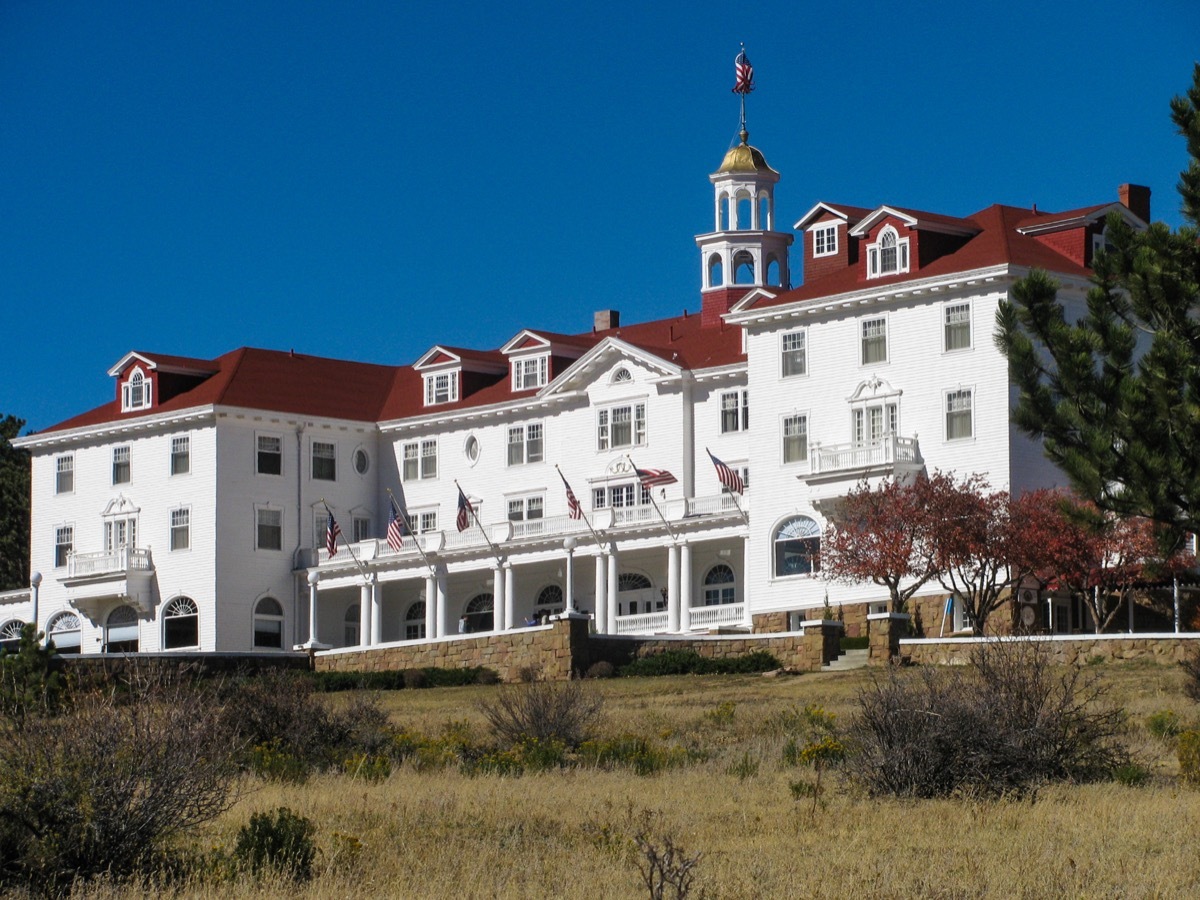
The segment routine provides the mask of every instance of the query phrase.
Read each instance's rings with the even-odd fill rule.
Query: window
[[[647,613],[665,608],[665,602],[660,594],[656,596],[653,591],[653,586],[649,578],[643,574],[635,572],[621,572],[618,577],[618,592],[624,597],[618,601],[618,615],[628,614],[633,615],[639,613],[639,599],[644,607],[641,612]]]
[[[115,485],[129,483],[131,478],[130,453],[129,445],[113,448],[112,483]]]
[[[971,389],[959,389],[946,393],[946,440],[952,440],[970,438],[973,434],[972,416],[973,412],[973,398]]]
[[[783,418],[783,463],[790,463],[801,462],[807,460],[808,440],[806,415],[794,415]]]
[[[949,351],[968,349],[972,346],[971,323],[971,307],[969,303],[945,306],[944,339],[944,350]]]
[[[25,624],[25,623],[17,619],[13,619],[4,623],[0,628],[0,651],[5,651],[14,652],[18,649],[19,643]]]
[[[853,434],[855,446],[877,446],[887,434],[898,435],[898,407],[896,403],[876,403],[858,407],[853,410]]]
[[[360,475],[364,475],[368,472],[370,465],[370,458],[368,453],[363,448],[359,448],[354,451],[353,462],[355,472]]]
[[[122,387],[122,411],[131,411],[149,408],[151,404],[151,390],[152,384],[145,376],[140,368],[135,368],[127,381]]]
[[[369,517],[354,516],[352,519],[352,529],[353,541],[357,543],[371,539],[371,521]]]
[[[806,331],[798,331],[783,334],[781,340],[781,369],[783,378],[806,374]]]
[[[136,547],[137,521],[133,516],[123,518],[114,518],[104,522],[104,530],[105,550],[109,553],[115,553],[125,548]]]
[[[774,577],[812,574],[820,570],[820,528],[815,521],[806,516],[796,516],[784,522],[777,530],[774,537]]]
[[[472,434],[467,437],[464,446],[464,454],[469,464],[473,466],[478,461],[480,453],[480,445],[476,436]]]
[[[277,475],[282,475],[282,440],[279,436],[259,435],[257,439],[257,449],[256,470],[258,474]]]
[[[516,426],[508,428],[508,465],[512,466],[543,461],[544,455],[543,427],[541,423],[532,423],[526,426]]]
[[[595,488],[593,495],[593,509],[610,508],[620,509],[650,504],[650,489],[637,483]]]
[[[53,617],[47,625],[47,634],[59,654],[79,654],[81,650],[81,622],[76,614],[68,612],[62,612]]]
[[[646,407],[643,403],[598,410],[597,431],[597,448],[601,450],[644,445],[646,433]]]
[[[864,320],[861,324],[862,343],[861,348],[863,365],[887,362],[887,320],[883,318]]]
[[[721,393],[721,422],[720,427],[721,433],[727,433],[747,430],[749,426],[748,421],[748,390]]]
[[[535,602],[535,613],[557,614],[561,613],[565,607],[563,591],[559,585],[554,584],[545,586],[539,593]]]
[[[628,383],[632,382],[633,378],[629,370],[623,366],[614,371],[611,380],[613,384]]]
[[[429,375],[425,376],[425,388],[426,392],[425,405],[432,405],[458,401],[458,371]]]
[[[171,445],[170,468],[170,475],[176,475],[186,474],[190,472],[190,436],[182,436],[172,438]]]
[[[494,623],[493,615],[494,601],[493,593],[481,593],[472,598],[466,605],[462,619],[459,624],[459,630],[464,633],[492,631]]]
[[[67,565],[69,557],[73,550],[73,526],[61,526],[55,529],[55,567],[62,567]]]
[[[260,508],[256,510],[256,548],[264,550],[282,550],[282,511],[278,509]]]
[[[164,634],[163,645],[166,650],[199,646],[198,631],[198,607],[189,597],[182,596],[170,601],[163,613],[163,622]]]
[[[317,480],[336,481],[336,447],[334,443],[313,441],[311,449],[312,463],[312,479]]]
[[[270,596],[259,599],[254,608],[253,631],[253,647],[260,648],[281,649],[283,645],[283,609],[280,603]]]
[[[170,511],[170,547],[172,551],[190,549],[190,508],[180,508]]]
[[[816,226],[813,231],[813,257],[820,257],[836,254],[838,249],[836,224],[830,224]]]
[[[736,603],[735,577],[731,568],[724,564],[718,564],[708,571],[704,580],[704,606],[712,606]]]
[[[868,277],[880,277],[885,275],[905,272],[909,271],[909,238],[899,239],[895,229],[889,226],[883,229],[876,244],[868,246]]]
[[[410,605],[405,617],[405,640],[417,640],[426,638],[426,605],[424,601],[419,601]]]
[[[513,498],[508,499],[508,521],[521,521],[542,519],[544,515],[544,495],[539,495],[525,497]]]
[[[346,612],[343,618],[343,646],[357,646],[359,642],[360,616],[360,608],[359,604],[353,604],[347,608]]]
[[[104,653],[137,653],[139,648],[139,628],[137,614],[133,608],[127,605],[117,606],[109,615],[105,627]]]
[[[526,390],[543,387],[547,384],[548,370],[548,356],[543,356],[531,358],[514,360],[512,366],[512,387],[514,391]]]
[[[425,440],[406,443],[402,445],[402,472],[403,480],[410,481],[421,479],[437,478],[437,440]]]
[[[56,457],[56,494],[72,493],[74,488],[74,456],[72,454]]]

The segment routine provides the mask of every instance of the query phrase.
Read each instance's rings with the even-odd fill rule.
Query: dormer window
[[[837,224],[817,225],[813,230],[813,257],[822,257],[836,254],[838,250],[837,231]]]
[[[459,399],[459,371],[452,371],[436,374],[425,375],[425,406],[454,402]]]
[[[533,389],[544,387],[548,381],[548,355],[512,360],[512,390],[517,391]]]
[[[122,412],[145,409],[151,407],[151,395],[152,383],[145,376],[140,368],[134,368],[127,381],[122,386]]]
[[[909,238],[900,239],[894,228],[888,226],[881,231],[877,243],[867,246],[868,277],[875,278],[909,271]]]

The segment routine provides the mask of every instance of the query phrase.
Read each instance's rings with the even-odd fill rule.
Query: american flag
[[[669,471],[653,469],[634,469],[642,486],[648,488],[656,486],[663,486],[676,483],[677,479]]]
[[[474,512],[472,506],[460,487],[458,493],[456,527],[459,532],[466,530],[469,526],[472,513]]]
[[[387,543],[393,550],[398,551],[402,548],[404,535],[412,533],[409,528],[407,512],[404,508],[403,500],[398,504],[394,496],[390,497],[391,516],[387,530]]]
[[[583,513],[581,505],[574,493],[570,485],[560,471],[560,477],[562,479],[566,492],[566,496],[569,513],[569,518],[577,520],[583,518]]]
[[[338,551],[338,540],[341,536],[342,532],[332,513],[328,514],[326,541],[326,547],[329,557],[335,557]]]
[[[736,82],[731,92],[745,94],[754,91],[753,76],[753,67],[743,49],[735,59],[735,72]]]
[[[706,448],[708,454],[716,470],[719,481],[729,490],[742,495],[745,489],[744,481],[740,474],[715,456]]]

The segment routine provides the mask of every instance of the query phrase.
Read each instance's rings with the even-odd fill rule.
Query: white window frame
[[[810,442],[809,413],[805,411],[793,411],[780,416],[780,460],[782,465],[795,465],[808,464],[810,457]],[[801,432],[803,437],[803,455],[793,459],[788,459],[788,438],[795,436],[788,434],[789,425],[794,422],[799,422],[802,426]]]
[[[190,474],[190,436],[189,435],[171,437],[170,470],[170,476]]]
[[[540,422],[509,426],[507,430],[506,457],[506,466],[525,465],[545,461],[545,434],[544,423]]]
[[[520,495],[511,495],[506,497],[506,513],[508,521],[525,521],[536,520],[545,518],[545,492],[534,492]]]
[[[352,515],[351,520],[351,531],[354,543],[359,543],[370,539],[373,537],[371,524],[372,520],[369,516],[356,515]]]
[[[310,474],[312,480],[337,482],[337,445],[335,441],[328,441],[313,439],[310,443]],[[327,464],[330,468],[328,476],[323,472],[318,475],[318,464],[319,460],[323,469]]]
[[[125,548],[133,548],[137,546],[138,526],[138,521],[136,516],[121,514],[106,519],[103,524],[105,553],[113,553]]]
[[[70,494],[74,492],[74,469],[75,455],[71,453],[56,457],[55,486],[55,494]]]
[[[168,545],[171,552],[191,550],[190,533],[190,507],[182,506],[169,510],[169,536]],[[182,545],[178,542],[182,538]]]
[[[808,375],[807,364],[807,328],[786,332],[780,335],[780,378],[804,377]],[[790,360],[794,368],[798,360],[799,371],[788,372]],[[799,344],[799,346],[788,347],[788,343]]]
[[[425,534],[438,531],[438,507],[414,508],[408,510],[409,524],[410,531],[414,534]]]
[[[174,598],[165,605],[162,617],[162,646],[164,650],[190,649],[199,647],[199,621],[198,606],[192,598],[181,595]],[[191,643],[172,645],[168,640],[168,621],[175,619],[186,619],[188,618],[195,619],[196,641]]]
[[[744,432],[749,430],[748,411],[748,389],[731,390],[720,393],[720,410],[719,429],[721,434]]]
[[[616,484],[610,484],[593,487],[592,492],[593,510],[608,508],[633,508],[651,505],[650,488],[641,485],[637,480]]]
[[[285,636],[286,632],[286,615],[283,604],[276,597],[269,595],[264,595],[255,599],[252,609],[252,630],[251,635],[252,647],[257,650],[282,650],[286,648]],[[258,622],[273,624],[278,623],[279,645],[257,643]],[[272,601],[280,612],[260,612],[260,607],[267,600]],[[263,634],[273,633],[275,629],[271,628],[269,632],[265,628]]]
[[[128,378],[122,385],[122,412],[136,411],[150,408],[152,404],[152,381],[143,371],[141,367],[135,366],[130,373]]]
[[[400,467],[402,480],[406,482],[419,480],[434,479],[438,477],[438,443],[436,437],[405,442],[401,446],[401,463]],[[408,472],[410,461],[412,465],[412,472]]]
[[[67,566],[71,555],[74,551],[74,523],[68,523],[55,526],[54,551],[54,568],[61,568]]]
[[[441,405],[446,403],[455,402],[459,399],[459,369],[447,371],[424,374],[425,396],[425,406]]]
[[[875,243],[868,245],[867,250],[868,270],[867,274],[868,278],[877,278],[897,274],[907,273],[910,269],[910,241],[908,237],[900,238],[894,226],[888,225],[881,230]],[[894,268],[883,269],[884,258],[885,240],[888,236],[895,240],[896,264]]]
[[[616,404],[598,409],[596,423],[597,449],[599,451],[645,446],[647,429],[647,405],[644,399],[640,401]],[[616,424],[615,420],[618,412],[627,412],[629,416],[630,443],[617,443],[615,438]]]
[[[813,236],[813,258],[819,258],[837,255],[839,246],[838,233],[838,223],[832,222],[830,223],[821,223],[814,226],[812,230]]]
[[[973,306],[970,300],[964,301],[945,302],[942,309],[942,324],[943,352],[950,353],[959,352],[972,349],[973,345]],[[951,326],[962,326],[965,323],[967,341],[964,346],[950,347]],[[951,322],[951,314],[964,308],[966,312],[965,322]]]
[[[520,391],[538,389],[545,386],[548,382],[549,353],[539,355],[512,359],[512,391]]]
[[[132,476],[131,457],[131,446],[127,444],[114,447],[112,454],[112,485],[129,484]],[[123,479],[119,477],[123,473]]]
[[[858,336],[860,351],[860,367],[888,364],[890,357],[889,334],[890,330],[888,316],[882,315],[858,319]],[[867,331],[868,327],[877,323],[882,323],[883,359],[867,361],[867,342],[868,338]]]
[[[255,452],[254,469],[256,474],[274,477],[283,477],[283,439],[281,435],[265,433],[255,433]],[[268,456],[277,456],[279,463],[279,472],[263,471],[262,464],[264,453]],[[269,449],[269,444],[273,441],[278,445],[276,450]],[[268,445],[264,450],[264,442]]]
[[[284,520],[283,511],[280,507],[260,506],[255,506],[255,519],[254,546],[256,551],[281,552],[283,548],[283,536]],[[278,528],[279,542],[279,547],[263,545],[261,528],[265,527]],[[270,515],[278,518],[277,524],[264,523],[264,517]]]
[[[973,385],[961,385],[954,388],[945,390],[943,394],[943,422],[945,441],[950,442],[968,441],[975,439],[975,408],[974,399],[975,389]],[[969,430],[969,434],[951,437],[951,415],[960,415],[965,412]],[[951,405],[955,398],[965,395],[968,406],[966,410],[961,409],[951,409]]]

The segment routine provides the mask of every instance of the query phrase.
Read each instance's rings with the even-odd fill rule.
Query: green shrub
[[[234,858],[256,875],[269,869],[297,880],[309,880],[312,876],[312,867],[316,850],[313,837],[316,828],[310,820],[293,812],[288,807],[280,807],[271,813],[260,813],[252,815],[250,822],[239,831],[234,851]]]
[[[1174,738],[1184,729],[1177,714],[1171,710],[1162,710],[1152,714],[1147,718],[1146,725],[1147,729],[1154,737],[1165,740]]]
[[[1133,763],[1116,767],[1113,773],[1114,780],[1121,784],[1131,787],[1143,786],[1150,778],[1151,774],[1149,770],[1143,766]]]
[[[381,781],[390,776],[392,769],[392,761],[388,756],[384,755],[361,753],[352,753],[343,760],[341,767],[343,773],[350,777],[370,781]]]
[[[1186,730],[1179,733],[1177,737],[1177,754],[1180,770],[1180,777],[1186,783],[1193,786],[1200,785],[1200,731],[1194,730]]]
[[[707,711],[703,714],[705,719],[714,724],[722,727],[730,725],[734,722],[736,708],[736,704],[731,701],[724,701],[713,709]]]
[[[60,711],[66,699],[65,685],[62,674],[58,671],[60,664],[52,644],[42,647],[33,624],[27,624],[22,629],[18,645],[13,651],[0,650],[0,715],[19,729],[29,715],[55,715]]]
[[[742,756],[728,767],[727,772],[729,774],[735,776],[744,781],[748,778],[757,776],[759,772],[759,763],[747,750]]]
[[[602,660],[594,663],[586,670],[585,677],[590,678],[612,678],[616,673],[616,669],[611,662]]]
[[[369,672],[320,672],[306,677],[318,692],[330,693],[355,690],[370,691],[388,691],[434,687],[448,687],[495,683],[499,680],[494,670],[481,667],[454,669],[429,667],[411,669]]]
[[[623,734],[614,738],[585,741],[579,748],[579,760],[583,764],[606,770],[617,768],[631,768],[637,775],[647,776],[667,769],[679,767],[704,758],[704,753],[690,752],[683,747],[675,746],[661,748],[642,737],[630,734]]]
[[[250,748],[247,761],[249,770],[265,780],[284,783],[301,784],[308,780],[309,768],[304,761],[283,748],[280,740],[276,739]]]
[[[617,673],[622,676],[635,676],[639,677],[690,674],[744,674],[771,671],[783,667],[778,659],[771,653],[764,651],[756,651],[740,657],[719,659],[704,657],[692,649],[665,651],[638,659],[620,668]]]
[[[843,651],[859,649],[869,649],[869,636],[850,637],[844,636],[839,640],[840,649]]]

